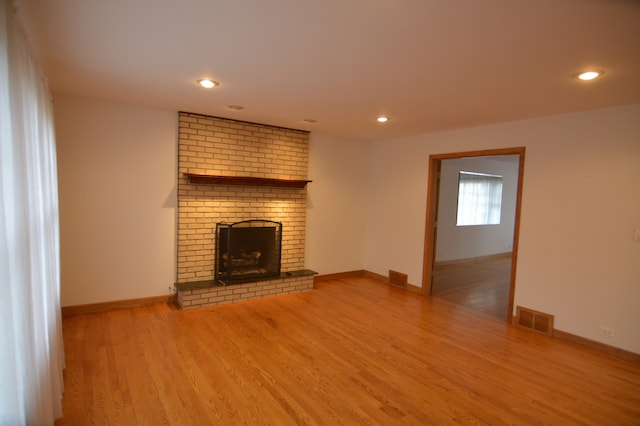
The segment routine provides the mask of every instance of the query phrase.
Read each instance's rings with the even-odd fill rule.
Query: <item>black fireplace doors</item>
[[[215,278],[224,284],[256,281],[280,275],[281,259],[282,223],[264,220],[247,220],[231,224],[223,223],[216,224]]]

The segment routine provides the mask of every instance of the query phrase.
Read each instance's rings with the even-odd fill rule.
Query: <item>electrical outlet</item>
[[[601,326],[600,329],[601,334],[606,335],[604,336],[612,337],[614,334],[614,330],[612,329],[607,327]]]

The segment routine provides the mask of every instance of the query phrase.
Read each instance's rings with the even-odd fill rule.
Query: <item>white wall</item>
[[[307,186],[308,196],[306,258],[305,266],[321,274],[345,272],[364,269],[364,253],[367,182],[367,144],[363,142],[348,141],[328,136],[311,133],[309,152],[309,179],[314,181]]]
[[[512,249],[517,190],[518,168],[519,157],[511,155],[498,157],[478,157],[459,159],[442,160],[438,210],[437,244],[436,251],[436,262],[463,259],[508,252]],[[498,175],[503,177],[503,185],[500,223],[493,225],[471,226],[456,226],[457,218],[457,203],[459,175],[460,171],[468,171]]]
[[[365,269],[386,275],[388,267],[409,274],[409,283],[420,285],[422,278],[426,200],[429,155],[445,153],[520,146],[526,147],[519,253],[516,282],[515,304],[555,315],[555,327],[561,330],[635,352],[640,354],[640,333],[637,327],[640,322],[640,242],[633,241],[634,228],[640,228],[640,104],[598,110],[372,143],[370,155],[369,217],[366,235]],[[613,337],[607,337],[599,332],[602,325],[616,330]]]
[[[363,269],[386,275],[389,268],[409,274],[409,283],[421,284],[429,155],[483,149],[526,146],[522,213],[515,304],[554,314],[557,329],[640,353],[640,243],[633,241],[633,230],[640,227],[640,105],[634,105],[366,144],[311,134],[308,197],[306,267],[323,274]],[[176,113],[94,100],[57,96],[55,105],[61,209],[62,305],[67,306],[166,294],[175,280],[175,227]],[[600,325],[615,329],[614,337],[605,337],[599,332]]]
[[[177,113],[76,97],[56,96],[55,106],[58,152],[61,220],[62,306],[69,306],[168,294],[168,289],[175,281],[175,243]],[[364,240],[366,208],[367,144],[311,133],[309,151],[309,179],[314,181],[308,185],[307,240],[305,266],[322,274],[361,270],[364,264]]]
[[[55,96],[55,111],[59,183],[61,235],[61,304],[66,306],[162,295],[167,295],[175,280],[176,139],[177,125],[177,113],[93,100],[60,96]]]

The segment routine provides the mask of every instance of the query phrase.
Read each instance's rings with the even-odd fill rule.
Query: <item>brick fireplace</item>
[[[183,308],[199,307],[307,290],[313,287],[313,272],[304,269],[307,196],[308,132],[183,112],[179,112],[178,173],[177,274],[176,288],[178,304]],[[241,222],[248,220],[264,220],[282,223],[281,275],[266,280],[224,286],[214,278],[216,251],[215,233],[217,224]]]

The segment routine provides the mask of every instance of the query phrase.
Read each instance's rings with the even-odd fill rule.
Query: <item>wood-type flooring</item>
[[[505,321],[441,300],[394,288],[370,278],[352,278],[321,282],[308,292],[185,311],[164,304],[65,317],[63,323],[66,358],[64,416],[56,425],[438,425],[442,424],[509,425],[545,424],[556,425],[640,425],[640,365],[509,325]]]
[[[503,320],[507,320],[508,310],[511,267],[511,259],[510,255],[483,258],[440,265],[436,265],[432,291],[433,296],[449,302],[479,311]]]

